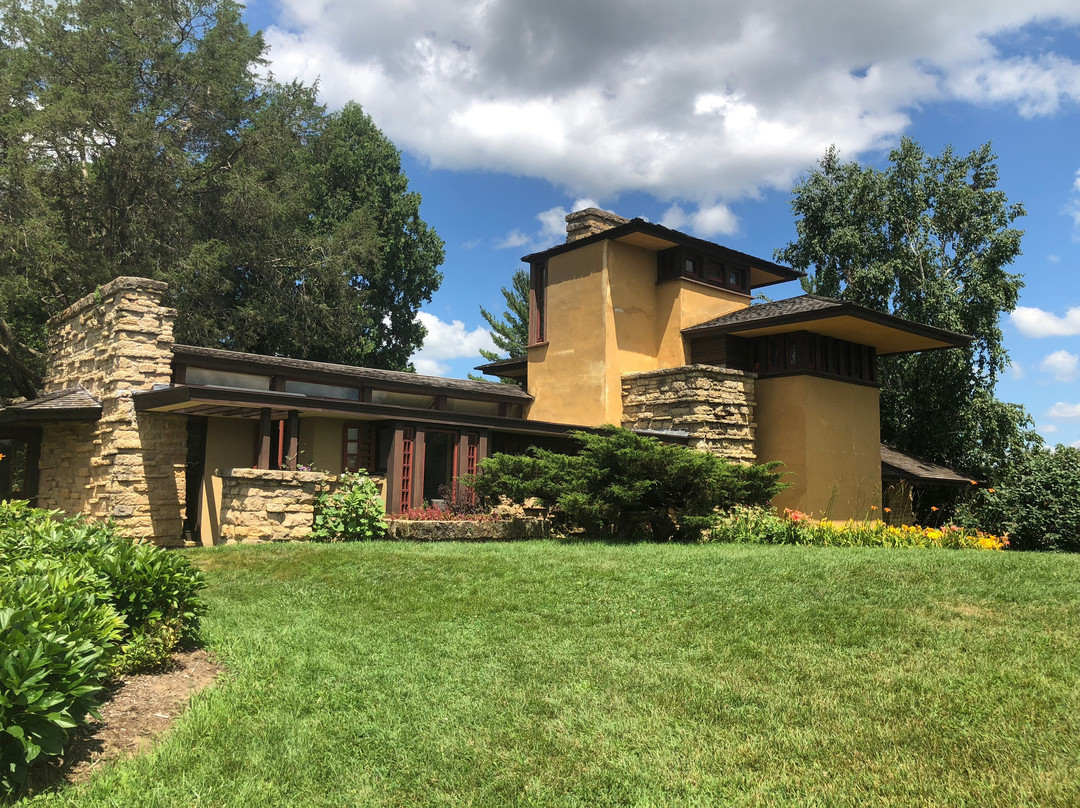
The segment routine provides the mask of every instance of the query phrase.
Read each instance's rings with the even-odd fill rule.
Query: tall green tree
[[[205,345],[403,369],[423,336],[414,314],[441,281],[442,242],[419,217],[419,196],[409,192],[397,151],[356,105],[330,115],[317,103],[314,88],[262,79],[264,41],[243,24],[240,5],[230,0],[0,0],[0,88],[6,102],[0,110],[0,395],[33,395],[41,380],[46,318],[114,276],[143,275],[168,281],[177,311],[177,339]]]
[[[492,340],[498,349],[507,353],[508,358],[524,358],[527,354],[529,315],[529,276],[527,271],[519,268],[513,275],[510,288],[504,287],[500,290],[508,306],[499,318],[481,306],[480,313],[491,329]],[[495,361],[501,358],[498,353],[481,348],[480,354],[489,361]]]
[[[915,141],[906,138],[889,154],[889,164],[884,170],[841,161],[836,148],[829,148],[816,169],[793,189],[792,208],[796,215],[797,239],[776,253],[776,258],[808,273],[802,284],[807,292],[847,300],[921,323],[973,335],[970,348],[880,358],[882,438],[902,450],[977,474],[986,474],[1033,438],[1028,417],[1022,407],[996,400],[993,388],[1008,361],[999,324],[1000,315],[1015,309],[1023,278],[1007,269],[1020,254],[1022,231],[1012,225],[1025,211],[1021,204],[1009,203],[998,183],[997,160],[988,143],[963,156],[948,148],[939,155],[928,155]]]

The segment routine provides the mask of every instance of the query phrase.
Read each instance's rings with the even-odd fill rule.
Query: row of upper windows
[[[184,383],[217,388],[250,390],[267,392],[271,390],[272,376],[188,366],[184,374]],[[313,397],[359,401],[361,396],[360,387],[341,386],[286,379],[284,392]],[[435,396],[372,389],[370,393],[370,403],[430,410],[435,405]],[[499,415],[500,403],[446,397],[444,408],[450,411],[482,415]]]

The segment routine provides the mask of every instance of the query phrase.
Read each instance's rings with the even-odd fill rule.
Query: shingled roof
[[[973,338],[963,334],[914,322],[846,301],[810,294],[750,306],[684,329],[682,333],[689,337],[728,333],[733,335],[756,336],[806,330],[877,347],[879,354],[899,353],[937,348],[958,347],[970,343]],[[856,320],[863,324],[854,329],[854,334],[852,324]]]
[[[882,476],[884,481],[899,480],[907,480],[927,484],[950,486],[961,486],[970,485],[972,479],[960,474],[953,469],[916,458],[881,443]]]
[[[97,420],[101,417],[102,404],[81,385],[52,392],[35,399],[17,403],[0,410],[0,423],[7,424],[51,422],[92,421]]]

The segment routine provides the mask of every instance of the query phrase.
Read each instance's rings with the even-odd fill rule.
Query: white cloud
[[[1047,411],[1047,417],[1057,419],[1067,419],[1080,418],[1080,403],[1074,404],[1063,402],[1057,402]]]
[[[1006,372],[1015,380],[1021,380],[1026,377],[1026,373],[1023,367],[1017,362],[1011,360],[1008,366],[1007,365]]]
[[[426,375],[445,375],[450,372],[450,367],[445,360],[464,358],[479,357],[480,348],[496,351],[489,332],[480,326],[469,332],[462,321],[456,320],[446,323],[433,314],[422,311],[417,313],[417,320],[421,322],[427,331],[423,346],[410,358],[418,373]]]
[[[1075,448],[1080,449],[1080,439],[1069,444],[1071,448]]]
[[[1039,431],[1040,431],[1046,434],[1056,434],[1059,430],[1059,426],[1052,424],[1048,424],[1039,427]]]
[[[699,236],[708,237],[724,234],[728,235],[738,232],[738,219],[726,205],[716,204],[700,207],[692,213],[688,213],[676,203],[666,210],[660,222],[663,226],[679,230],[687,230]]]
[[[1061,382],[1071,382],[1076,378],[1080,367],[1080,357],[1063,349],[1054,352],[1044,357],[1040,364],[1040,369],[1053,376],[1054,381]]]
[[[530,234],[515,228],[496,244],[497,249],[516,249],[523,248],[528,251],[537,251],[564,242],[566,237],[566,217],[569,212],[576,211],[591,207],[601,207],[591,198],[577,198],[569,210],[560,205],[536,214],[535,218],[540,224],[539,228]]]
[[[908,127],[910,110],[934,102],[1008,106],[1024,117],[1047,115],[1080,98],[1080,63],[1051,37],[1034,44],[1023,38],[1030,23],[1068,35],[1080,22],[1080,6],[1073,0],[895,0],[889,3],[852,3],[848,0],[795,3],[785,0],[730,0],[724,3],[678,3],[659,15],[652,4],[599,0],[584,4],[561,0],[539,3],[484,0],[395,2],[391,0],[281,0],[278,24],[265,31],[275,76],[319,81],[323,99],[333,106],[357,99],[396,144],[442,168],[491,170],[547,179],[571,193],[609,198],[626,191],[644,191],[699,211],[702,227],[726,233],[735,225],[722,204],[772,188],[786,189],[833,142],[849,157],[891,143]]]
[[[1044,310],[1033,307],[1018,306],[1010,315],[1013,324],[1024,336],[1037,338],[1055,336],[1075,336],[1080,335],[1080,306],[1069,308],[1064,317],[1060,317]]]

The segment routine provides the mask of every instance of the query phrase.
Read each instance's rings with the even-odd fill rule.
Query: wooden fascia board
[[[34,423],[54,423],[93,422],[101,419],[102,411],[100,407],[61,408],[49,409],[29,409],[11,410],[0,412],[0,423],[7,424]]]
[[[495,429],[512,432],[561,435],[577,429],[590,429],[586,427],[497,416],[487,416],[443,410],[419,409],[390,405],[271,392],[189,386],[175,386],[166,389],[133,393],[133,399],[136,411],[162,410],[166,411],[188,403],[245,407],[265,407],[277,410],[297,410],[302,413],[322,413],[347,416],[362,416],[403,421],[411,421],[457,427]]]

